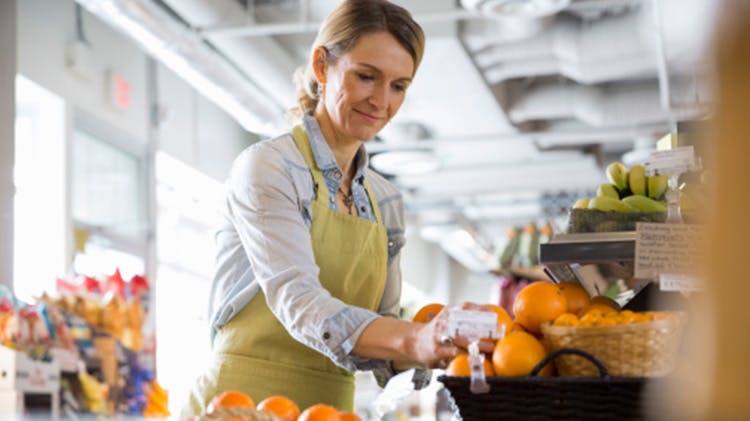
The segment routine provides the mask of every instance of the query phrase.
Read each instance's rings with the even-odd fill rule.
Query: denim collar
[[[310,113],[304,115],[302,121],[309,138],[316,165],[325,175],[333,170],[343,171],[339,167],[331,150],[326,140],[322,134],[318,120]],[[368,165],[369,159],[363,143],[357,152],[355,161],[357,165],[354,180],[359,180],[364,176],[364,172]]]

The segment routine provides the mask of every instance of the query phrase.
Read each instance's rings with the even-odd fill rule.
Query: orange
[[[596,296],[591,298],[591,304],[601,304],[605,306],[608,306],[618,311],[622,309],[621,308],[620,306],[616,301],[609,297],[605,296]]]
[[[210,402],[208,408],[209,413],[219,408],[234,407],[247,407],[251,409],[255,409],[255,404],[251,397],[242,392],[234,390],[227,390],[216,395]]]
[[[362,421],[362,420],[359,416],[354,413],[350,412],[343,412],[345,413],[340,413],[340,421]]]
[[[316,404],[307,408],[303,411],[297,421],[340,421],[339,413],[337,409],[331,406],[324,404]]]
[[[552,321],[567,310],[567,303],[562,290],[552,283],[547,281],[538,281],[525,286],[519,293],[514,302],[513,306],[513,310],[516,317],[516,321],[531,333],[540,334],[540,324],[548,321]]]
[[[293,401],[286,397],[282,396],[272,396],[265,399],[258,404],[257,409],[261,411],[273,414],[286,421],[296,421],[300,414],[300,411],[297,405]]]
[[[564,313],[556,318],[553,323],[554,326],[577,326],[580,322],[578,318],[575,314],[569,313]]]
[[[495,373],[498,376],[523,376],[528,375],[531,371],[547,354],[542,343],[529,333],[516,331],[509,334],[497,342],[492,356],[492,360]],[[552,365],[546,365],[539,375],[551,375],[552,371]]]
[[[604,317],[605,315],[618,312],[618,310],[614,308],[609,305],[600,303],[591,303],[589,306],[585,307],[580,311],[579,316],[583,317],[589,313],[594,312],[598,314],[599,316]]]
[[[526,332],[524,328],[518,323],[519,322],[513,321],[509,329],[506,333],[506,335],[511,332],[516,331]]]
[[[587,292],[578,283],[570,282],[560,282],[558,286],[563,292],[567,302],[567,313],[578,313],[583,308],[590,304],[590,298]]]
[[[484,309],[489,309],[493,311],[497,314],[497,331],[498,337],[501,337],[509,332],[510,332],[513,322],[513,321],[506,311],[501,307],[497,305],[493,304],[487,304],[481,307]]]
[[[460,354],[452,360],[446,370],[446,374],[450,376],[465,377],[469,377],[471,374],[471,369],[469,361],[469,354]],[[488,358],[485,357],[483,365],[485,376],[494,376],[494,371]]]
[[[426,323],[433,319],[444,308],[444,305],[439,303],[430,303],[420,308],[411,321],[423,323]]]
[[[594,326],[598,324],[604,318],[604,314],[598,309],[594,309],[589,311],[583,315],[580,319],[579,326],[585,327],[586,326]]]

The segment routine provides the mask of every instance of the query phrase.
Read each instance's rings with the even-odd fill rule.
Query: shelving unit
[[[636,231],[563,234],[556,235],[547,243],[540,245],[540,262],[549,278],[556,282],[569,281],[580,283],[591,295],[602,295],[609,291],[615,290],[618,303],[624,306],[652,282],[648,280],[636,280],[633,276],[633,263],[635,256]]]

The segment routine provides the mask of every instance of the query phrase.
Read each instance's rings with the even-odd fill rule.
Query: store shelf
[[[625,232],[558,234],[547,243],[540,245],[539,260],[543,265],[577,263],[581,264],[632,261],[635,256],[635,242],[637,234],[634,230]]]
[[[531,280],[542,280],[549,279],[548,275],[544,271],[544,267],[540,265],[541,266],[525,267],[503,268],[494,269],[489,272],[495,275],[502,276],[506,278],[519,278]]]

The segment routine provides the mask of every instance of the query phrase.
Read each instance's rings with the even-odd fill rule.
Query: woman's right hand
[[[394,368],[401,369],[416,365],[431,368],[445,368],[451,360],[461,353],[465,353],[470,343],[469,339],[462,336],[450,337],[448,329],[449,313],[454,310],[488,311],[485,307],[474,303],[467,302],[456,306],[447,306],[430,321],[426,323],[414,322],[416,329],[412,348],[409,353],[413,356],[411,361],[394,361]],[[492,341],[485,339],[479,341],[479,351],[487,353],[492,352],[494,345]]]

